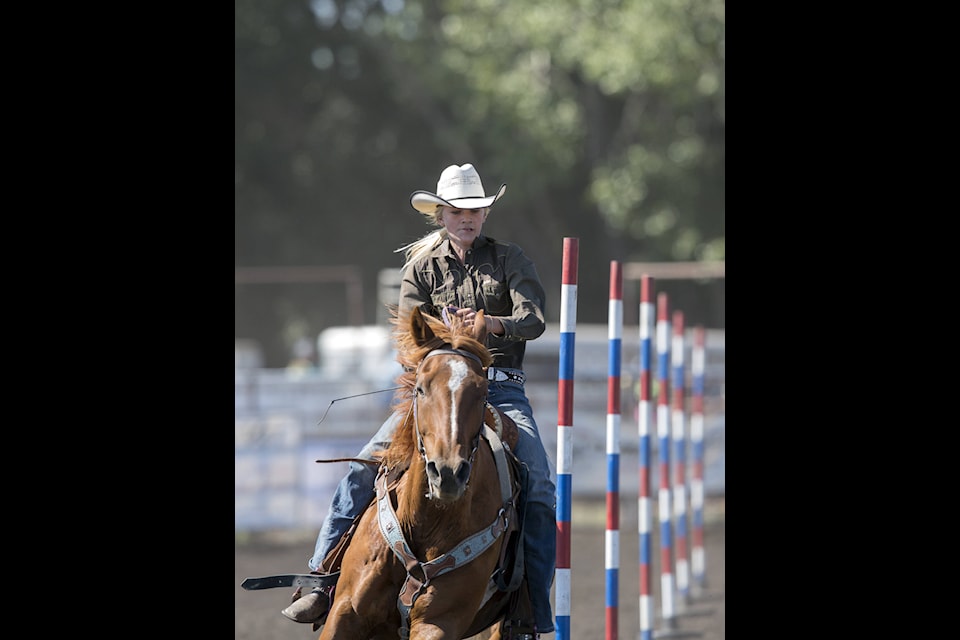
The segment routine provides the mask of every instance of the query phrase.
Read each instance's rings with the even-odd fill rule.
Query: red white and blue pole
[[[560,640],[570,640],[571,580],[571,502],[573,455],[572,437],[573,415],[574,361],[577,299],[578,239],[567,237],[563,242],[562,285],[561,293],[558,397],[557,478],[557,505],[556,510],[557,532],[555,584],[555,639]]]
[[[653,505],[651,493],[651,439],[653,420],[653,405],[650,399],[652,351],[655,312],[652,300],[653,278],[644,274],[641,278],[641,289],[639,309],[639,358],[640,362],[638,418],[639,448],[639,483],[638,506],[639,560],[639,622],[640,640],[653,640],[652,539],[652,523]]]
[[[674,580],[672,569],[672,543],[670,487],[670,428],[669,377],[670,322],[668,316],[668,297],[664,291],[657,295],[657,321],[656,325],[658,378],[657,409],[658,455],[659,460],[658,513],[658,521],[660,525],[661,617],[666,627],[671,628],[675,625]]]
[[[673,337],[671,351],[673,373],[672,392],[672,434],[674,449],[674,483],[673,488],[675,531],[675,566],[677,587],[681,604],[689,602],[689,567],[686,474],[685,373],[684,362],[685,358],[684,315],[682,311],[676,309],[673,313]]]
[[[692,532],[692,543],[691,564],[694,586],[701,590],[706,587],[704,532],[704,423],[705,349],[705,328],[701,325],[694,327],[691,357],[691,414],[690,431],[692,454],[691,502],[693,523]]]
[[[620,538],[619,478],[620,466],[621,390],[620,386],[623,314],[622,285],[622,269],[619,261],[611,261],[608,312],[608,379],[606,437],[607,471],[605,553],[606,598],[605,603],[606,625],[606,640],[618,640],[618,605]]]

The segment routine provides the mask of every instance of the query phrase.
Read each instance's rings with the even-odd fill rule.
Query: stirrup
[[[525,623],[515,619],[506,622],[501,628],[502,637],[508,640],[539,640],[540,634],[537,632],[535,622]]]

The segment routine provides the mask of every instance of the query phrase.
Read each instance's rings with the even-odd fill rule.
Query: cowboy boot
[[[535,622],[535,633],[548,633],[554,631],[554,624],[550,602],[550,592],[555,571],[556,549],[556,517],[555,510],[541,503],[527,503],[524,519],[524,552],[525,570],[530,600]]]
[[[301,598],[301,589],[298,588],[291,598],[292,604],[281,611],[282,615],[298,623],[314,623],[314,632],[324,623],[331,607],[335,585],[316,587],[309,593]],[[319,575],[319,572],[310,572]]]

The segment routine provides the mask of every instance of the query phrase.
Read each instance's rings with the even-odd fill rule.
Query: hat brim
[[[460,209],[473,209],[489,207],[504,195],[506,188],[505,182],[494,195],[481,198],[463,198],[446,200],[431,192],[420,190],[413,192],[410,199],[411,204],[416,211],[426,214],[434,213],[438,206],[448,206]]]

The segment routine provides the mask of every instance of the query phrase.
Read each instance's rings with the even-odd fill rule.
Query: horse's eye
[[[420,396],[424,396],[425,392],[422,386],[418,385],[415,388],[415,393]]]

